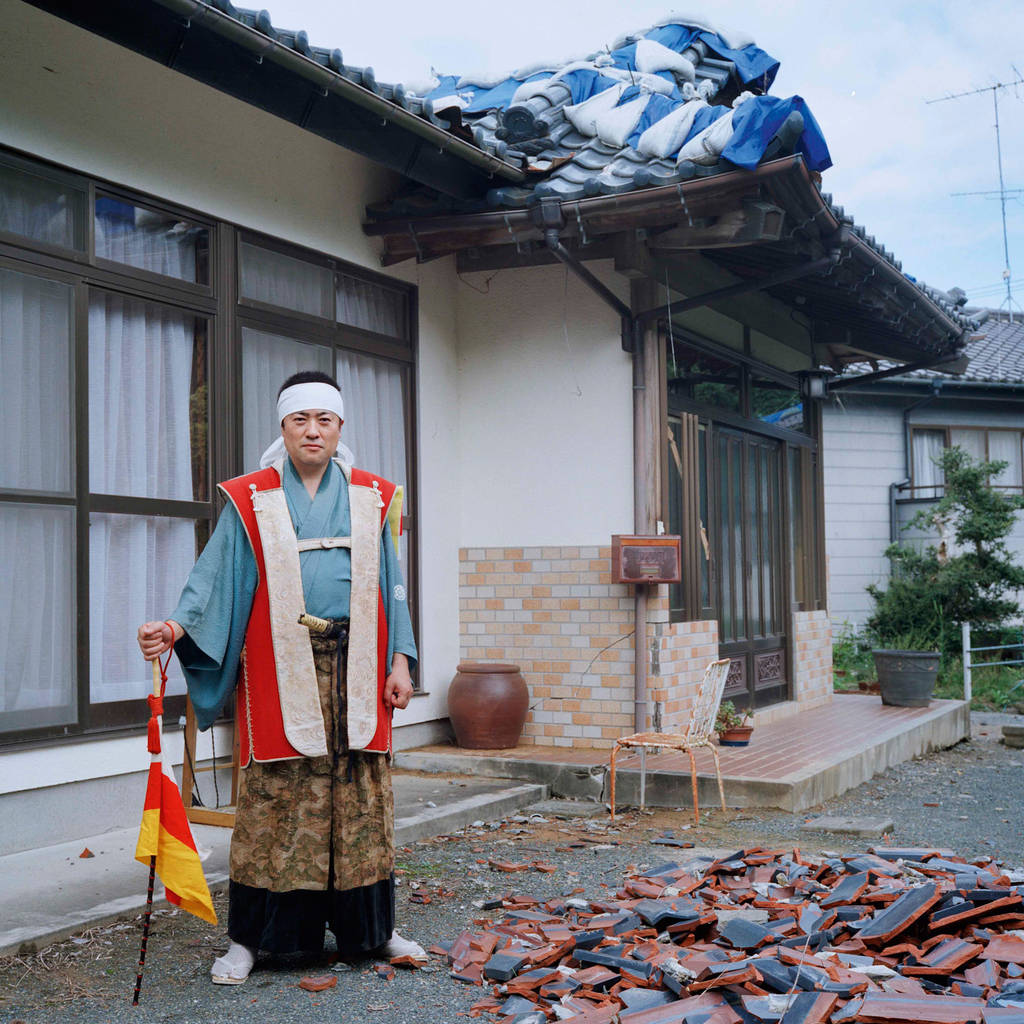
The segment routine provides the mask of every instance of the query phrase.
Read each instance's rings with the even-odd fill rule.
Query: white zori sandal
[[[394,930],[389,940],[375,952],[382,959],[390,959],[405,956],[415,959],[427,960],[427,954],[423,947],[414,941],[401,936]]]
[[[214,961],[211,970],[211,979],[214,984],[229,985],[240,985],[247,979],[255,962],[255,951],[246,946],[232,942],[226,954]]]

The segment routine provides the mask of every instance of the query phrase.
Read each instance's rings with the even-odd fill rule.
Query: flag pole
[[[146,907],[145,911],[138,970],[132,1002],[133,1007],[138,1005],[146,956],[152,910],[156,865],[156,854],[150,856],[150,864]],[[161,695],[161,672],[159,656],[152,661],[154,697],[159,699]]]

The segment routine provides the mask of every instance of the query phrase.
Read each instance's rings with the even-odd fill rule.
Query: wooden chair
[[[646,767],[646,751],[650,748],[667,748],[687,751],[690,760],[694,818],[695,825],[699,825],[698,788],[694,748],[705,747],[710,749],[714,759],[722,811],[726,809],[719,757],[713,737],[714,726],[730,663],[729,658],[711,662],[706,670],[691,712],[686,731],[681,734],[650,732],[637,733],[617,740],[610,755],[610,797],[611,819],[615,820],[615,794],[616,758],[620,750],[638,748],[641,755],[640,807],[645,806]]]

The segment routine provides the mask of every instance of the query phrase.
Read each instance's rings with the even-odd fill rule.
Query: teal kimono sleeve
[[[386,673],[390,673],[391,661],[394,653],[402,653],[409,659],[410,669],[414,668],[418,660],[416,645],[414,639],[405,586],[390,529],[385,527],[381,539],[381,585],[388,625],[388,647]]]
[[[188,578],[178,604],[170,617],[180,624],[185,632],[175,645],[175,652],[183,670],[200,729],[208,729],[220,714],[236,685],[239,661],[258,579],[258,572],[249,542],[235,507],[229,503],[222,512],[214,531]]]

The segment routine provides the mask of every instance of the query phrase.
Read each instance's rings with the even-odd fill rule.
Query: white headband
[[[306,382],[287,387],[280,395],[277,402],[278,424],[287,416],[293,413],[306,410],[324,410],[334,413],[344,422],[344,404],[339,390],[332,385],[322,382]]]

